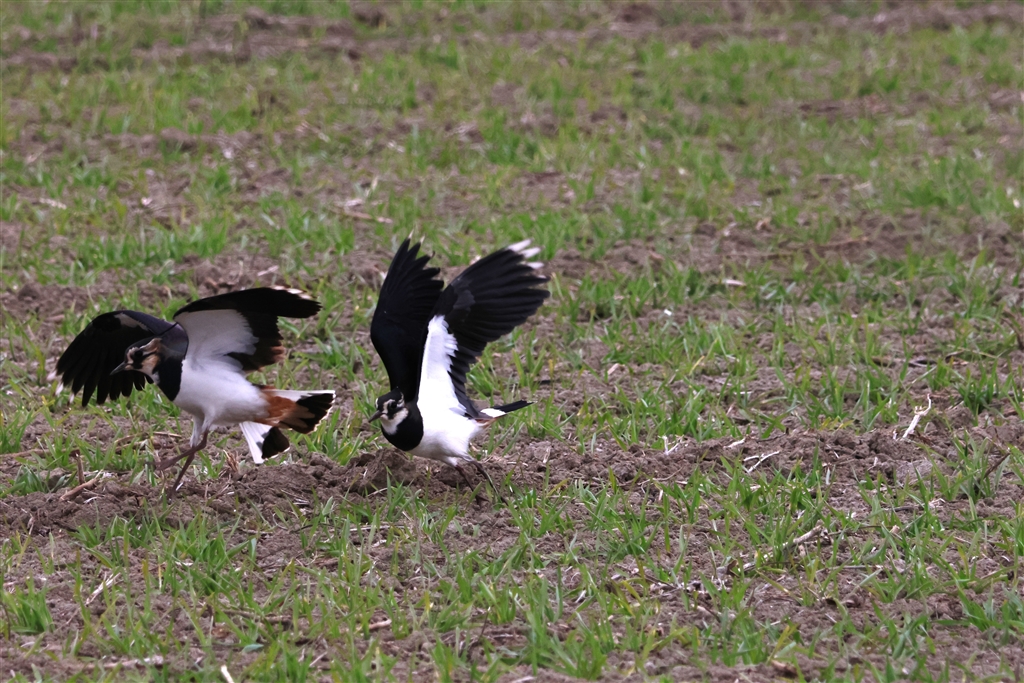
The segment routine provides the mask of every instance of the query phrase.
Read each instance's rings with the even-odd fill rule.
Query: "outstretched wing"
[[[126,350],[135,343],[165,333],[173,324],[143,313],[127,310],[122,310],[103,314],[95,318],[71,343],[58,360],[55,372],[61,379],[59,389],[69,387],[72,394],[82,391],[82,406],[87,405],[95,390],[97,404],[103,404],[108,398],[115,400],[121,396],[129,396],[133,389],[142,389],[150,379],[140,372],[122,372],[111,376],[112,371],[125,360]]]
[[[230,363],[246,373],[279,362],[285,355],[281,334],[277,324],[277,317],[308,318],[319,312],[322,305],[298,290],[268,287],[243,290],[197,300],[178,310],[173,318],[186,332],[189,339],[188,356],[196,361],[232,359]]]
[[[540,251],[536,248],[530,248],[528,240],[495,252],[471,265],[451,282],[440,296],[429,324],[422,370],[421,401],[434,400],[446,403],[470,417],[479,417],[480,413],[467,396],[465,388],[466,376],[471,366],[482,353],[487,344],[510,332],[534,314],[549,295],[548,290],[538,288],[549,280],[535,272],[543,265],[526,261]]]
[[[419,242],[411,246],[407,238],[400,246],[391,263],[380,291],[377,305],[371,324],[371,340],[387,371],[392,390],[399,389],[407,401],[415,400],[418,394],[421,366],[429,319],[441,293],[443,283],[435,278],[440,272],[438,268],[426,268],[430,255],[418,256]]]

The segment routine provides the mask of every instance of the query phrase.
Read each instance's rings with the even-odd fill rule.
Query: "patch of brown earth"
[[[129,286],[138,297],[143,308],[154,308],[172,298],[191,299],[191,290],[183,281],[172,285],[159,285],[146,281],[125,284],[116,271],[103,270],[95,273],[95,283],[85,287],[29,282],[8,291],[0,292],[0,303],[6,316],[13,320],[26,319],[34,316],[43,324],[42,330],[46,335],[71,312],[82,312],[91,315],[102,313],[95,301],[99,299],[116,300]],[[193,255],[184,256],[175,268],[179,274],[191,273],[191,280],[200,288],[202,297],[252,286],[258,282],[264,286],[280,285],[277,262],[261,254],[229,250],[209,259],[201,259]],[[286,283],[292,286],[302,287],[302,283]]]
[[[703,442],[682,438],[624,449],[611,440],[600,439],[589,453],[563,441],[520,438],[508,453],[482,460],[495,481],[507,481],[514,490],[539,489],[567,480],[605,487],[611,474],[621,486],[641,491],[663,483],[687,480],[697,469],[709,473],[729,471],[722,465],[775,471],[787,476],[796,467],[806,469],[820,461],[831,473],[831,502],[836,508],[851,512],[866,511],[865,503],[855,488],[857,483],[879,477],[903,486],[941,471],[949,474],[957,456],[951,433],[936,422],[930,430],[924,422],[914,437],[903,440],[892,430],[858,434],[844,429],[833,432],[794,431],[761,439],[719,439]],[[465,489],[466,481],[453,468],[410,457],[390,447],[364,453],[343,466],[313,454],[307,462],[245,466],[239,478],[198,480],[191,475],[163,509],[164,489],[126,482],[113,475],[94,489],[67,501],[60,498],[68,489],[0,499],[0,530],[45,534],[53,530],[108,524],[116,517],[133,517],[154,509],[175,510],[208,507],[220,513],[245,514],[240,505],[253,504],[265,510],[296,505],[307,506],[329,497],[366,496],[397,482],[422,491],[429,497],[444,496],[453,489]],[[1024,425],[1004,427],[973,427],[962,433],[980,442],[1016,444],[1024,437]],[[465,469],[477,493],[488,493],[476,471]],[[1017,486],[1009,478],[1002,494],[1013,500]]]
[[[798,239],[779,238],[769,218],[752,225],[703,223],[674,241],[679,247],[674,259],[677,263],[706,272],[719,271],[726,262],[749,265],[767,261],[778,264],[785,270],[795,257],[812,264],[842,262],[849,264],[864,264],[883,258],[904,259],[908,249],[925,256],[936,256],[952,248],[969,260],[983,251],[1001,267],[1014,268],[1024,250],[1024,246],[1005,222],[972,219],[970,230],[950,234],[948,228],[943,229],[945,239],[940,242],[927,236],[925,226],[936,226],[937,218],[909,208],[896,217],[864,212],[844,220],[830,241],[821,243]],[[840,177],[821,178],[822,191],[842,202],[853,192],[871,190],[855,186],[851,180]],[[813,217],[805,216],[801,220],[810,225]]]
[[[804,102],[799,104],[800,113],[820,116],[824,117],[831,123],[841,119],[872,118],[892,112],[891,105],[875,94],[851,100],[824,100]],[[906,116],[909,112],[902,110],[899,115]]]
[[[644,272],[657,272],[665,261],[665,256],[657,251],[654,246],[641,240],[631,240],[618,243],[597,257],[587,258],[577,249],[570,246],[558,250],[553,258],[546,265],[546,271],[570,281],[581,280],[587,277],[593,280],[613,278],[618,274],[628,277],[632,277]]]
[[[826,11],[823,22],[792,22],[783,27],[757,26],[750,22],[743,3],[726,3],[731,22],[718,24],[685,23],[664,27],[658,24],[659,6],[642,3],[617,6],[616,21],[604,22],[583,30],[558,29],[511,32],[498,39],[530,50],[553,44],[593,44],[619,35],[630,38],[645,38],[656,34],[670,42],[687,42],[694,48],[733,37],[760,38],[781,42],[805,40],[824,31],[864,31],[901,34],[918,29],[948,30],[980,23],[1007,23],[1018,27],[1024,20],[1015,3],[997,2],[960,7],[931,3],[903,3],[870,16],[852,18]],[[132,57],[142,62],[174,63],[180,60],[245,62],[251,59],[269,59],[289,53],[308,52],[343,54],[356,61],[365,53],[375,54],[416,48],[433,42],[433,38],[360,38],[346,21],[324,22],[318,18],[277,16],[252,8],[242,16],[226,14],[209,17],[193,26],[193,40],[184,46],[173,46],[161,41],[151,47],[132,49]],[[72,71],[79,63],[80,55],[39,52],[29,41],[5,57],[5,68]],[[370,9],[356,15],[359,22],[378,27],[387,21],[386,13]],[[106,56],[89,53],[86,57],[94,66],[105,67]],[[464,42],[477,39],[470,36],[456,36]],[[321,28],[326,34],[317,39]]]
[[[57,544],[39,555],[61,556],[72,551],[68,534],[85,527],[106,527],[116,519],[151,520],[168,527],[184,526],[200,515],[213,516],[239,530],[231,542],[243,543],[248,519],[273,519],[276,511],[309,510],[330,498],[372,506],[386,504],[378,493],[398,481],[421,492],[430,503],[457,495],[464,525],[487,525],[486,552],[499,553],[516,543],[521,531],[506,508],[492,506],[487,489],[477,480],[475,498],[452,468],[431,466],[388,448],[362,455],[343,467],[315,455],[303,463],[249,467],[238,479],[188,480],[175,497],[166,501],[161,490],[113,478],[74,500],[61,500],[61,491],[0,499],[0,534],[29,533],[29,545]],[[819,461],[827,474],[826,504],[845,515],[867,515],[871,512],[859,489],[863,481],[903,487],[953,470],[950,435],[937,429],[926,438],[899,439],[886,430],[862,434],[842,430],[774,435],[766,439],[716,440],[700,443],[685,438],[662,445],[635,445],[625,450],[611,441],[600,441],[590,453],[561,441],[521,438],[507,454],[484,461],[494,478],[519,490],[536,489],[539,495],[551,495],[569,483],[606,488],[612,476],[633,503],[660,497],[665,490],[701,472],[725,485],[735,468],[783,475]],[[896,620],[921,615],[947,620],[962,619],[960,600],[937,594],[925,601],[903,598],[882,604],[856,588],[810,605],[791,599],[786,591],[797,588],[788,572],[777,575],[750,607],[755,617],[766,622],[784,621],[817,633],[832,620],[849,617],[861,625],[875,623],[879,609]],[[820,658],[789,658],[752,667],[693,667],[683,650],[665,647],[651,654],[649,673],[720,680],[745,672],[757,677],[823,671],[833,659],[827,644],[820,644]],[[718,577],[721,582],[738,581],[757,552],[771,556],[771,550],[750,545],[741,529],[732,531],[749,552],[721,568],[707,546],[716,530],[708,515],[719,503],[710,500],[688,532],[693,576]],[[648,585],[659,606],[659,622],[702,629],[715,618],[699,581],[688,587]],[[292,531],[284,529],[252,536],[259,567],[271,573],[292,562],[323,568],[333,560],[311,556]],[[1023,487],[1008,473],[992,499],[975,502],[959,499],[937,502],[929,511],[943,520],[954,520],[972,507],[981,516],[1012,514]],[[997,670],[1002,661],[1024,663],[1024,648],[1003,644],[997,652],[966,642],[957,630],[935,625],[929,636],[937,643],[975,653],[980,670]],[[48,638],[65,638],[64,629],[81,625],[79,607],[62,570],[48,577],[50,610],[58,618]],[[851,551],[841,528],[823,529],[814,543],[837,555],[837,586],[856,586],[861,574],[843,564]],[[444,633],[415,634],[399,641],[385,634],[379,646],[392,656],[410,656],[426,642],[451,636]],[[516,648],[525,645],[528,630],[516,622],[486,635],[494,645]],[[564,513],[574,520],[573,543],[583,549],[593,542],[583,506],[569,506]],[[1021,440],[1024,428],[974,429],[973,437],[1002,444]],[[639,567],[631,556],[610,566],[610,577],[625,584],[638,581]],[[457,551],[480,550],[481,539],[452,532],[448,544]],[[912,524],[922,510],[913,504],[891,511],[900,524]],[[977,572],[1010,571],[995,558],[975,557]],[[33,661],[4,646],[2,652],[17,670],[29,670]],[[567,540],[551,533],[537,541],[538,547],[556,549]],[[174,605],[157,602],[155,614],[176,620]],[[186,619],[173,632],[186,643],[194,637]],[[99,564],[90,570],[89,581],[99,584],[105,576]],[[653,554],[644,560],[648,572],[667,559]],[[103,653],[79,651],[79,665]],[[835,670],[847,670],[860,662],[839,660]],[[444,560],[426,544],[421,552],[439,562]],[[611,670],[628,668],[629,661],[608,661]],[[393,561],[390,548],[377,551],[386,564]],[[18,575],[36,565],[30,552]],[[569,634],[569,624],[552,624],[555,633]],[[571,573],[562,578],[570,589],[576,579]],[[122,580],[141,581],[135,569]],[[539,571],[554,581],[554,567]],[[186,662],[167,662],[176,669]]]

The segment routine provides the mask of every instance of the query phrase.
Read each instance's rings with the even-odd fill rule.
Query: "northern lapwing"
[[[467,372],[489,343],[512,331],[537,311],[550,293],[541,287],[549,279],[536,273],[543,265],[527,261],[540,251],[524,241],[490,254],[469,266],[443,289],[438,268],[425,267],[431,256],[418,256],[420,244],[411,245],[408,238],[399,247],[385,277],[371,325],[371,340],[387,371],[392,391],[378,398],[371,422],[379,418],[385,438],[399,449],[455,467],[468,483],[462,464],[472,463],[501,496],[483,465],[468,453],[470,440],[499,417],[530,405],[526,400],[480,409],[468,397],[465,385]]]
[[[124,310],[105,313],[92,320],[59,358],[54,375],[62,377],[57,391],[69,386],[72,395],[82,391],[82,406],[86,406],[95,392],[97,405],[127,395],[153,381],[173,403],[194,418],[194,428],[189,448],[177,456],[154,462],[157,471],[186,460],[169,492],[175,492],[197,453],[206,446],[210,428],[239,425],[255,463],[289,449],[289,440],[280,429],[286,427],[301,433],[310,433],[329,412],[334,400],[335,391],[292,391],[254,384],[245,379],[247,374],[285,358],[277,317],[307,318],[316,314],[322,306],[297,290],[277,288],[253,288],[197,300],[176,311],[172,323],[138,311]]]

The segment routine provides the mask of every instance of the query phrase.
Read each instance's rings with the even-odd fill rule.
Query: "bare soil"
[[[978,441],[1014,445],[1024,437],[1024,425],[947,430],[935,422],[927,423],[926,434],[902,440],[891,430],[858,434],[845,429],[832,432],[796,431],[763,439],[746,438],[740,442],[722,439],[700,442],[683,438],[660,449],[634,445],[625,451],[613,442],[600,441],[593,454],[583,455],[564,442],[518,438],[511,453],[482,460],[493,478],[519,490],[540,489],[575,481],[606,487],[610,478],[642,495],[656,492],[658,483],[688,480],[697,469],[710,474],[771,452],[762,468],[786,474],[798,467],[808,468],[815,461],[826,463],[833,476],[829,501],[834,507],[855,514],[868,510],[855,484],[879,475],[892,484],[906,485],[934,472],[953,473],[947,462],[957,458],[951,433],[968,433]],[[453,468],[420,461],[391,448],[363,454],[342,466],[315,454],[293,463],[245,467],[240,475],[201,481],[189,476],[176,494],[168,498],[162,488],[124,482],[113,476],[93,489],[70,500],[60,499],[72,486],[48,493],[37,493],[0,499],[0,529],[6,536],[16,531],[45,535],[58,530],[72,531],[82,526],[102,526],[118,518],[131,518],[153,512],[189,514],[202,508],[234,517],[245,514],[246,506],[253,505],[264,511],[335,497],[374,499],[374,493],[398,482],[423,492],[430,500],[456,496],[481,510],[499,518],[507,512],[490,504],[492,492],[471,468],[466,473],[475,488],[468,488],[464,479]],[[1001,487],[1000,495],[984,504],[1008,508],[1022,493],[1013,485]],[[945,511],[952,513],[960,507],[954,500]]]
[[[1009,2],[980,3],[964,7],[945,3],[895,2],[870,16],[848,17],[838,13],[828,13],[822,22],[793,22],[782,28],[753,26],[745,3],[732,3],[731,21],[720,23],[677,22],[671,15],[670,3],[608,3],[608,20],[603,27],[580,30],[561,29],[511,31],[501,38],[528,50],[553,43],[594,45],[617,35],[635,38],[656,35],[670,42],[685,42],[694,47],[731,38],[763,38],[783,42],[799,42],[824,32],[867,31],[882,34],[901,34],[923,28],[946,31],[979,23],[1020,25],[1024,20],[1016,4]],[[318,52],[330,55],[340,54],[356,62],[364,55],[415,49],[431,42],[432,37],[383,39],[361,36],[347,20],[327,22],[313,17],[275,16],[253,7],[241,15],[226,14],[203,18],[192,24],[189,43],[176,47],[159,40],[151,46],[134,48],[132,56],[142,62],[173,63],[179,60],[241,62],[255,58],[264,59],[285,53]],[[84,58],[103,68],[103,57],[80,49],[96,37],[74,30],[63,52],[42,52],[36,49],[39,38],[26,29],[18,31],[20,47],[5,58],[6,68],[71,71]],[[386,12],[376,9],[356,12],[356,20],[372,27],[385,20]],[[760,11],[770,10],[771,3],[761,3]],[[478,39],[467,35],[460,40],[470,41]],[[245,25],[247,30],[240,32],[239,25]]]
[[[61,500],[67,489],[0,500],[0,535],[29,534],[28,545],[50,555],[68,545],[67,535],[83,527],[105,527],[116,519],[155,521],[169,528],[184,525],[200,514],[237,526],[233,542],[246,541],[247,518],[273,518],[276,512],[295,511],[332,498],[371,508],[385,503],[378,492],[399,481],[434,503],[459,502],[461,522],[488,528],[485,553],[497,555],[515,543],[521,532],[507,508],[492,505],[492,494],[471,470],[468,475],[476,485],[471,491],[452,467],[424,465],[390,448],[364,454],[344,466],[312,454],[299,463],[245,467],[240,476],[201,481],[190,478],[170,501],[160,489],[112,478],[72,500]],[[625,451],[613,443],[601,442],[592,455],[582,455],[566,442],[519,439],[509,453],[484,460],[492,476],[516,489],[545,491],[572,481],[605,487],[613,480],[635,500],[659,497],[665,484],[685,481],[699,471],[725,484],[729,469],[764,461],[760,468],[782,474],[820,462],[830,473],[830,484],[824,491],[829,506],[851,517],[870,513],[857,483],[874,479],[884,486],[912,486],[921,478],[954,474],[950,465],[956,454],[951,430],[931,421],[920,434],[901,441],[891,430],[858,434],[848,430],[779,434],[767,439],[748,438],[739,443],[721,439],[698,443],[686,438],[657,448],[634,445]],[[767,586],[754,610],[758,620],[785,620],[810,633],[841,611],[857,619],[874,620],[879,609],[894,617],[927,614],[938,620],[957,620],[963,616],[957,599],[932,597],[923,602],[908,598],[881,605],[868,594],[854,590],[837,603],[829,600],[806,607],[785,594],[785,578],[775,589]],[[668,647],[655,655],[651,674],[664,673],[678,679],[732,680],[743,673],[755,677],[790,677],[797,674],[782,664],[703,670],[690,666],[684,651]],[[269,572],[293,562],[320,568],[326,560],[301,549],[295,533],[284,531],[254,536],[259,564]],[[1000,659],[1024,667],[1024,648],[1019,643],[987,648],[963,640],[959,630],[936,627],[931,634],[938,645],[975,654],[975,673],[998,668]],[[754,558],[735,558],[730,567],[715,566],[712,553],[700,550],[718,532],[707,508],[690,531],[691,559],[696,573],[722,576],[724,581],[743,574],[738,565]],[[43,637],[59,643],[67,630],[81,625],[80,606],[57,572],[48,597],[57,628]],[[662,622],[700,625],[710,614],[692,609],[669,590],[658,597]],[[1024,491],[1007,478],[995,497],[976,503],[979,514],[1012,516]],[[1024,428],[1016,427],[969,428],[965,432],[982,443],[1021,444]],[[400,641],[384,636],[383,648],[390,654],[416,653],[424,641],[438,634],[416,634]],[[966,497],[932,507],[931,513],[950,523],[965,513],[972,504]],[[817,540],[839,554],[863,540],[832,529]],[[984,575],[1018,571],[996,555],[976,557],[976,571]],[[18,657],[16,644],[0,645],[0,655],[16,670],[29,675],[36,659]],[[577,526],[575,544],[590,544],[584,508],[565,509]],[[493,642],[513,647],[525,637],[525,632],[515,627],[510,632],[493,634]],[[479,540],[452,533],[449,548],[481,551]],[[910,524],[924,511],[919,505],[892,511],[901,524]],[[824,662],[803,658],[799,674],[814,677]],[[186,642],[193,638],[191,625],[182,618],[177,637]],[[554,534],[538,541],[556,550],[565,540]],[[628,558],[619,569],[628,576],[638,571]],[[840,662],[839,671],[863,662]],[[729,532],[742,537],[742,529]]]

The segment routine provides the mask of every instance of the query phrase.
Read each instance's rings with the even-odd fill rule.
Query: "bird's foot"
[[[222,470],[221,477],[224,478],[228,478],[237,479],[240,474],[240,466],[239,459],[233,452],[227,451],[225,458],[224,469]]]
[[[499,488],[495,484],[484,466],[478,460],[473,459],[465,461],[472,463],[477,470],[484,478],[490,486],[501,503],[506,504],[507,503]],[[463,467],[459,464],[454,467],[460,474],[466,482],[467,486],[475,491],[475,488],[470,481]]]
[[[196,444],[177,456],[154,462],[154,468],[158,471],[164,470],[184,459],[185,461],[180,470],[178,475],[172,485],[165,489],[165,494],[168,498],[172,497],[179,487],[185,474],[191,465],[197,452],[206,447],[208,435],[208,431],[203,433],[202,439]]]
[[[180,485],[179,483],[180,479],[176,479],[173,483],[169,484],[164,487],[164,494],[165,498],[169,500],[174,497]]]
[[[163,471],[173,466],[183,459],[193,457],[199,449],[197,448],[191,448],[176,456],[164,458],[159,460],[152,460],[150,464],[157,471]]]
[[[149,464],[154,470],[159,472],[167,469],[174,465],[178,461],[178,457],[168,457],[170,458],[158,459],[150,459]]]

